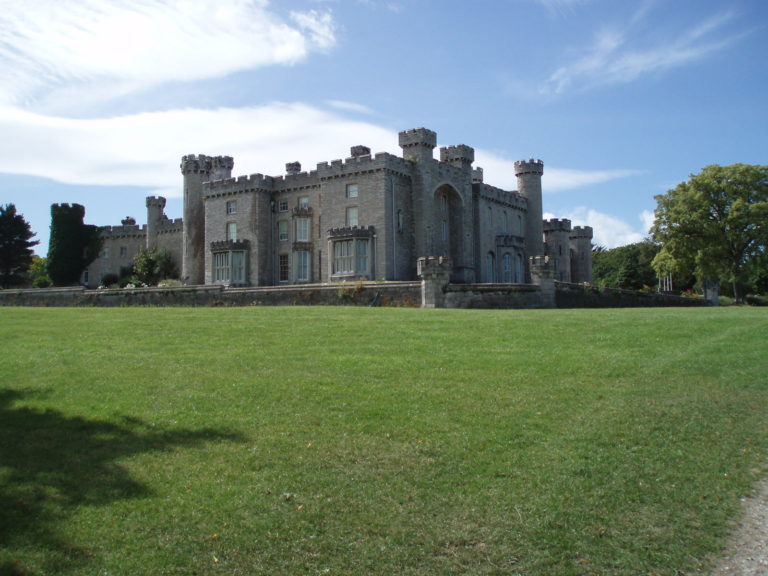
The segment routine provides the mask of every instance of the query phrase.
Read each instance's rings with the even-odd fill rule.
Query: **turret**
[[[156,245],[159,226],[164,217],[164,209],[166,205],[166,199],[163,197],[156,197],[152,196],[146,198],[147,216],[146,248],[150,249]]]
[[[515,172],[519,193],[527,199],[528,206],[527,219],[525,230],[525,241],[527,256],[532,257],[542,255],[544,251],[543,241],[542,202],[542,191],[541,180],[543,173],[543,161],[530,159],[515,162]],[[530,282],[530,269],[526,275]]]
[[[559,281],[567,282],[571,282],[571,264],[570,249],[571,221],[567,219],[551,219],[543,221],[543,227],[545,247],[545,253],[554,264],[554,278]]]
[[[471,166],[474,161],[474,150],[472,147],[465,145],[456,145],[458,146],[440,147],[440,161],[457,167],[466,170],[471,170]]]
[[[202,189],[203,182],[210,181],[213,162],[213,158],[203,155],[187,155],[182,157],[180,168],[184,178],[183,236],[182,261],[182,280],[188,284],[204,284],[204,206]]]
[[[570,236],[571,262],[571,282],[578,283],[592,283],[592,247],[593,231],[592,227],[586,226],[577,226],[572,229]]]
[[[211,157],[211,181],[218,180],[223,180],[231,178],[231,175],[234,163],[233,157],[228,156]]]
[[[425,162],[433,159],[433,151],[436,146],[437,141],[435,132],[425,128],[424,127],[399,132],[399,145],[403,150],[403,157],[418,162]]]

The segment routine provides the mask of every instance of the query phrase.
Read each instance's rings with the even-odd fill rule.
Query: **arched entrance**
[[[454,187],[448,184],[443,184],[437,188],[434,194],[434,204],[433,211],[435,226],[433,237],[433,246],[434,254],[438,256],[449,256],[453,262],[453,273],[451,281],[464,281],[463,271],[465,266],[463,251],[464,231],[464,225],[463,221],[464,209],[461,197]]]

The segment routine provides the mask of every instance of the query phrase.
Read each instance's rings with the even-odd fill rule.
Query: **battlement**
[[[570,238],[573,239],[593,239],[593,228],[589,226],[577,226],[572,228]]]
[[[196,155],[192,154],[182,156],[180,167],[182,174],[201,173],[206,173],[210,172],[212,161],[211,157],[204,155]]]
[[[352,157],[371,156],[371,148],[361,145],[352,146],[350,150],[350,156]]]
[[[146,208],[155,207],[159,207],[160,209],[164,209],[166,205],[166,198],[159,196],[151,196],[146,198]]]
[[[146,235],[146,225],[142,226],[137,225],[125,225],[103,226],[99,227],[100,235],[104,238],[131,237],[142,237]]]
[[[348,157],[346,160],[336,159],[329,162],[321,162],[317,163],[317,175],[322,179],[343,176],[362,172],[380,170],[386,169],[393,170],[410,175],[411,168],[409,164],[403,159],[386,152],[379,152],[372,157],[369,155]]]
[[[421,146],[432,149],[436,147],[437,141],[436,133],[433,131],[422,127],[399,132],[399,145],[401,148]]]
[[[528,201],[525,197],[514,191],[508,191],[486,184],[482,184],[480,190],[480,195],[482,199],[527,212]]]
[[[440,149],[440,161],[453,164],[471,164],[474,160],[474,148],[463,144],[454,146],[442,147]]]
[[[120,221],[123,226],[130,225],[136,225],[136,221],[135,218],[129,216]]]
[[[285,164],[285,170],[288,175],[295,175],[301,173],[301,163],[297,161],[291,162]]]
[[[531,158],[527,160],[519,160],[514,163],[515,169],[515,175],[517,176],[525,174],[534,174],[543,175],[543,162],[539,159],[535,160]]]
[[[231,171],[234,165],[234,161],[233,157],[229,156],[216,156],[210,158],[211,162],[211,167],[216,170],[227,170]]]
[[[158,223],[157,233],[164,234],[177,232],[181,232],[183,228],[183,218],[177,218],[172,220],[167,218],[165,218]]]
[[[362,238],[369,238],[375,236],[375,226],[346,226],[333,228],[328,230],[328,237],[331,238],[349,237]]]
[[[236,178],[231,178],[206,182],[203,185],[203,192],[204,196],[213,196],[241,192],[245,192],[257,190],[264,190],[269,191],[273,189],[275,178],[258,173],[247,176],[240,176]]]
[[[557,231],[570,232],[571,230],[571,221],[568,219],[551,219],[543,221],[543,232],[553,232]]]
[[[480,184],[483,183],[484,175],[483,168],[479,167],[477,167],[472,170],[472,184],[476,183]]]

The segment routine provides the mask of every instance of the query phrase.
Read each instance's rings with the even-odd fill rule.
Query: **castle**
[[[416,260],[423,256],[447,256],[453,264],[451,282],[520,283],[531,282],[530,257],[548,255],[557,280],[578,283],[592,281],[591,227],[573,227],[567,219],[542,220],[542,161],[533,159],[515,162],[518,191],[508,191],[483,183],[483,168],[473,168],[474,149],[465,145],[441,147],[439,161],[433,157],[437,134],[423,127],[398,133],[402,156],[371,152],[366,146],[354,146],[348,159],[319,163],[314,170],[303,172],[298,162],[287,163],[284,176],[253,175],[232,178],[233,158],[228,156],[186,155],[181,160],[184,205],[182,219],[169,220],[164,214],[165,198],[152,196],[146,199],[147,224],[141,227],[130,217],[119,226],[102,227],[103,251],[84,274],[84,284],[96,287],[107,274],[117,274],[140,249],[155,247],[170,252],[186,284],[220,284],[236,286],[264,286],[356,280],[417,280]]]

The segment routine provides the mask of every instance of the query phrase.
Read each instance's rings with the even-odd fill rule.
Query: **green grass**
[[[763,472],[768,441],[768,311],[756,308],[556,311],[474,311],[300,307],[212,309],[0,309],[0,574],[131,575],[446,575],[673,575],[702,573],[719,551],[742,498]]]

